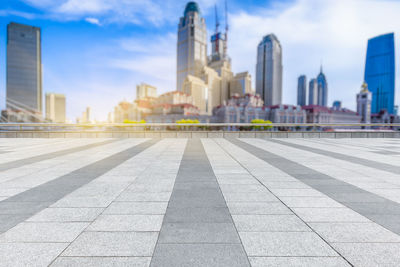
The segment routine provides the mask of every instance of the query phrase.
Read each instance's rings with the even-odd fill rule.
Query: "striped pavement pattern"
[[[0,139],[0,266],[400,266],[400,139],[257,139],[253,138],[227,139],[220,138],[190,139]]]

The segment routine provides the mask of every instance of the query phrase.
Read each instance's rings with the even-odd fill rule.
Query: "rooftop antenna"
[[[229,28],[228,23],[228,9],[227,0],[225,0],[225,37],[224,54],[226,57],[227,53],[227,49],[228,33]]]
[[[220,25],[218,17],[218,13],[217,6],[215,3],[215,14],[216,24],[216,28],[215,32],[216,34],[218,33],[218,29]]]

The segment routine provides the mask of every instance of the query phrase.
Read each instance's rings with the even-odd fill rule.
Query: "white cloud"
[[[351,108],[355,108],[355,96],[363,80],[363,76],[367,39],[377,35],[389,32],[396,32],[400,27],[398,16],[400,12],[400,2],[379,0],[299,0],[289,5],[276,6],[271,10],[263,10],[254,15],[241,11],[230,16],[231,29],[230,34],[229,52],[233,60],[233,66],[236,71],[245,70],[250,70],[254,78],[257,45],[264,35],[271,33],[275,33],[280,41],[283,49],[284,79],[283,77],[284,103],[296,103],[297,77],[301,74],[305,74],[309,77],[314,77],[318,74],[320,62],[322,61],[329,85],[329,102],[338,99],[343,100],[344,105]],[[395,99],[399,99],[398,91]]]
[[[89,17],[84,20],[92,24],[99,25],[99,26],[101,25],[100,21],[96,18]]]

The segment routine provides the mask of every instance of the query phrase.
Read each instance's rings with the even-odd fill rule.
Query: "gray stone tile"
[[[319,207],[323,208],[324,207],[328,208],[333,207],[344,207],[343,205],[327,197],[280,197],[280,200],[284,202],[285,204],[291,208],[298,207],[305,207],[310,208],[315,207]]]
[[[371,267],[382,266],[400,266],[400,243],[332,243],[333,247],[344,257],[355,266]]]
[[[96,219],[104,209],[102,208],[47,208],[36,214],[27,220],[31,222],[90,222]]]
[[[227,204],[232,215],[236,214],[249,215],[263,214],[267,215],[272,214],[270,215],[277,214],[275,215],[282,214],[292,214],[292,213],[285,205],[280,202],[228,202]]]
[[[83,232],[62,254],[62,256],[137,256],[152,256],[157,239],[159,233],[153,232]]]
[[[68,267],[72,266],[87,267],[109,266],[120,267],[147,267],[150,265],[151,257],[58,257],[51,265],[51,267]]]
[[[27,216],[25,215],[20,215],[10,214],[12,215],[4,214],[0,214],[0,232],[4,232],[8,230],[16,225],[22,221],[26,219]]]
[[[325,195],[313,189],[271,189],[272,193],[276,195],[278,197],[324,197]]]
[[[229,211],[227,207],[200,207],[194,208],[190,207],[178,208],[169,207],[164,219],[165,222],[181,223],[198,222],[215,222],[213,223],[231,222],[232,224],[232,220]]]
[[[279,200],[273,195],[274,194],[267,192],[255,192],[250,194],[248,193],[233,193],[226,192],[224,195],[226,201],[229,202],[233,201],[234,202],[275,202]]]
[[[204,222],[200,223],[165,223],[161,232],[159,236],[159,243],[235,243],[239,244],[240,242],[239,237],[233,224],[231,223],[207,223]]]
[[[400,236],[397,235],[386,229],[381,226],[374,223],[348,223],[309,223],[310,227],[315,231],[320,234],[323,238],[329,242],[400,242]]]
[[[100,215],[87,229],[87,231],[159,231],[161,227],[163,219],[163,215]]]
[[[270,193],[265,187],[260,184],[256,184],[252,185],[221,185],[220,187],[223,193],[228,193],[232,192],[241,193],[249,193],[260,192],[264,192],[268,194]]]
[[[348,208],[292,208],[293,211],[306,222],[370,222],[370,220],[356,212]]]
[[[68,245],[68,243],[0,243],[0,255],[1,259],[0,266],[48,266]]]
[[[160,215],[165,214],[167,208],[168,202],[112,202],[109,207],[105,210],[103,214],[129,214],[136,215],[134,214],[141,215],[139,214],[145,215],[149,214]]]
[[[164,202],[169,201],[171,194],[171,192],[156,192],[158,193],[150,192],[143,193],[139,192],[133,192],[125,191],[114,201],[146,201],[155,202],[159,201]]]
[[[291,256],[339,256],[336,252],[316,234],[312,232],[238,232],[248,256],[280,256],[284,257]]]
[[[61,222],[47,222],[43,223],[31,222],[25,222],[17,225],[6,232],[0,237],[0,243],[5,242],[71,242],[90,224],[85,222],[71,222],[65,223]]]
[[[207,266],[232,267],[239,266],[237,267],[250,266],[245,253],[241,245],[239,244],[158,244],[155,251],[155,255],[152,260],[151,265],[155,267],[168,266],[185,266],[200,267]]]
[[[255,232],[273,232],[296,231],[312,231],[309,227],[295,215],[232,215],[234,221],[237,229],[240,232],[250,231]]]
[[[252,267],[289,267],[287,266],[294,267],[318,267],[322,266],[327,267],[341,267],[352,266],[346,262],[343,258],[339,257],[249,257],[250,262]]]

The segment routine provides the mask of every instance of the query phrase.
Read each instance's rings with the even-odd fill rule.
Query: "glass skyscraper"
[[[328,86],[327,82],[326,77],[324,74],[321,66],[320,72],[318,76],[317,75],[318,94],[318,105],[323,106],[327,106],[328,94]]]
[[[257,53],[256,76],[256,93],[261,96],[266,106],[277,105],[282,104],[282,72],[283,68],[282,63],[282,50],[280,42],[274,34],[269,34],[263,38],[263,40],[259,43]]]
[[[199,76],[204,66],[207,66],[207,31],[205,21],[201,15],[199,7],[196,2],[189,2],[186,6],[183,17],[180,18],[180,22],[178,28],[177,55],[177,90],[182,91],[183,82],[189,74],[190,75]]]
[[[368,86],[369,90],[372,94],[372,98],[371,113],[379,113],[382,109],[386,109],[390,115],[394,113],[395,76],[395,61],[394,38],[394,33],[387,34],[375,37],[368,40],[368,45],[366,57],[366,61],[364,79]]]
[[[42,74],[41,51],[41,32],[40,28],[31,26],[14,23],[10,23],[7,27],[7,78],[6,101],[7,110],[8,109],[38,113],[42,113]]]
[[[300,106],[304,106],[308,103],[306,103],[307,99],[307,79],[305,75],[301,75],[298,79],[298,84],[297,101],[297,105]]]

